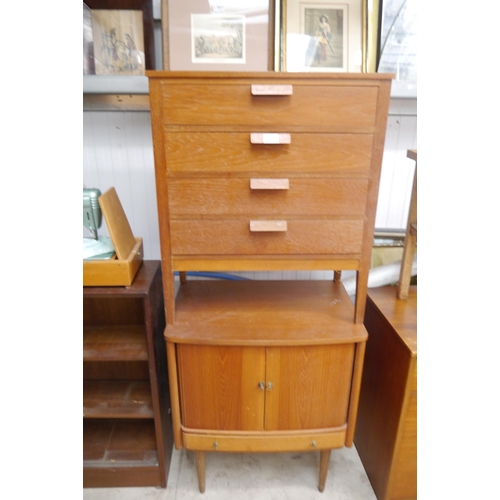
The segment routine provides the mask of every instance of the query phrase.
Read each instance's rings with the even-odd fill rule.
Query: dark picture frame
[[[154,35],[153,4],[152,0],[85,0],[85,4],[92,10],[137,10],[142,11],[143,17],[144,50],[145,56],[146,70],[152,70],[156,69],[155,64]]]

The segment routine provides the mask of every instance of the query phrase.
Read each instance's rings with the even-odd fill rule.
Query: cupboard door
[[[265,393],[263,384],[265,380],[265,347],[212,346],[179,344],[177,348],[181,407],[181,420],[184,427],[198,429],[223,430],[263,430],[264,402]]]
[[[338,427],[346,423],[354,354],[354,344],[335,345],[280,347],[267,348],[265,430],[300,430]]]

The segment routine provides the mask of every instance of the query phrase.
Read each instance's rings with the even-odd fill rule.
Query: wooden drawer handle
[[[289,190],[289,179],[285,178],[280,179],[262,178],[251,178],[250,181],[250,189],[255,190]]]
[[[251,91],[252,95],[268,95],[272,96],[277,95],[293,95],[293,85],[267,85],[251,84]]]
[[[287,232],[287,221],[269,220],[257,220],[255,221],[250,221],[250,231],[255,232]]]
[[[250,133],[250,140],[251,144],[291,144],[291,135],[288,133]]]

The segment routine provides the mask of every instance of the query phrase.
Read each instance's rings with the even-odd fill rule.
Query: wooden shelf
[[[84,452],[84,466],[99,465],[117,466],[116,462],[131,462],[140,463],[147,466],[158,464],[158,458],[155,441],[154,424],[148,421],[116,420],[94,421],[84,420],[83,430]]]
[[[154,414],[152,405],[151,392],[149,381],[126,381],[122,382],[118,381],[84,381],[83,390],[83,409],[85,418],[153,418]]]
[[[164,334],[165,320],[160,261],[143,261],[131,286],[97,287],[83,287],[83,487],[151,486],[166,487],[173,443]]]
[[[361,342],[367,339],[366,327],[352,322],[354,306],[342,283],[330,281],[219,281],[190,281],[180,286],[176,301],[176,324],[167,326],[165,334],[168,341],[183,343],[231,345],[322,345]]]
[[[88,326],[83,328],[83,355],[84,361],[148,360],[146,337],[143,325],[112,325],[110,326]]]
[[[137,486],[161,486],[158,470],[159,460],[156,441],[154,420],[102,420],[92,419],[83,421],[83,446],[84,450],[83,467],[84,482],[96,485]]]

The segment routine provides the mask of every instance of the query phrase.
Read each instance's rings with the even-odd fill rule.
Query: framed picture
[[[226,64],[230,63],[239,64],[245,64],[246,58],[246,52],[245,48],[246,42],[245,16],[241,15],[222,15],[200,14],[191,14],[191,37],[192,63],[207,63],[211,64],[218,63]]]
[[[92,10],[92,19],[94,50],[95,75],[145,75],[145,59],[142,12],[131,10]]]
[[[108,10],[124,12],[131,11],[140,11],[142,14],[142,38],[140,42],[134,39],[134,44],[140,43],[143,47],[146,70],[155,70],[154,30],[153,9],[153,0],[85,0],[84,3],[90,8],[91,12],[95,10]],[[93,27],[94,49],[94,57],[96,57],[96,32]],[[133,26],[137,26],[136,21]]]
[[[274,69],[274,48],[275,42],[274,31],[275,0],[219,0],[210,3],[205,0],[162,0],[163,44],[164,61],[163,70],[190,71],[266,71]]]
[[[363,27],[362,0],[349,0],[337,2],[322,0],[311,1],[293,0],[288,0],[283,8],[281,66],[282,71],[297,72],[361,72],[363,68]]]

